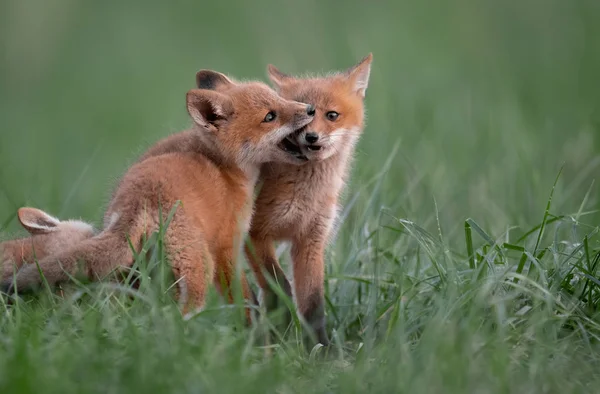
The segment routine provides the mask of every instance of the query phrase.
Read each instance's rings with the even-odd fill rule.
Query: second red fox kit
[[[298,145],[294,150],[308,161],[302,166],[286,164],[264,164],[261,170],[261,178],[264,182],[256,202],[250,230],[251,246],[245,249],[266,299],[273,298],[264,273],[272,276],[291,297],[291,287],[277,260],[273,243],[279,240],[291,241],[294,286],[297,308],[314,330],[319,341],[324,345],[329,342],[325,327],[324,304],[324,251],[333,229],[338,210],[338,200],[344,184],[355,145],[363,129],[364,117],[364,99],[369,79],[372,55],[370,54],[357,65],[347,71],[326,77],[301,79],[283,74],[273,66],[269,66],[269,76],[282,97],[312,104],[316,109],[315,119],[297,136]]]
[[[187,93],[187,110],[194,122],[193,128],[184,134],[188,145],[185,150],[159,154],[140,160],[126,172],[116,189],[105,215],[104,229],[98,234],[39,261],[39,267],[50,285],[67,280],[78,271],[78,261],[85,262],[82,274],[92,279],[106,276],[120,266],[134,263],[127,237],[138,251],[143,235],[154,232],[160,224],[159,210],[161,206],[165,217],[177,201],[181,202],[165,234],[165,243],[175,278],[178,282],[178,294],[184,313],[203,305],[207,285],[214,281],[219,288],[222,278],[228,286],[234,274],[234,260],[237,255],[236,244],[241,245],[241,237],[248,227],[252,211],[253,189],[258,178],[261,164],[267,162],[298,162],[297,153],[287,152],[289,144],[288,138],[314,119],[314,108],[306,104],[284,99],[264,84],[256,82],[237,83],[220,73],[204,70],[197,73],[198,88]],[[3,282],[4,290],[27,290],[40,285],[41,279],[36,264],[24,265],[15,277],[14,288],[10,279]],[[245,298],[250,300],[251,294],[246,284],[243,289]]]

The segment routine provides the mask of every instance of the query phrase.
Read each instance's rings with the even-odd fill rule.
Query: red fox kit
[[[92,225],[78,220],[68,220],[62,221],[39,209],[26,207],[21,207],[17,214],[20,223],[31,235],[31,237],[10,240],[0,243],[1,269],[1,280],[10,280],[14,274],[24,265],[44,258],[85,239],[92,237],[95,233]]]
[[[133,255],[128,242],[139,250],[142,237],[157,230],[161,220],[158,210],[162,208],[164,218],[177,201],[181,202],[166,232],[164,241],[178,287],[177,292],[184,314],[203,305],[207,285],[213,281],[220,288],[221,278],[228,287],[234,275],[234,260],[237,255],[236,245],[241,245],[241,236],[247,231],[252,211],[253,189],[258,178],[261,164],[272,161],[292,163],[299,160],[286,150],[290,143],[287,139],[314,119],[314,109],[309,105],[284,99],[264,84],[256,82],[237,83],[220,73],[203,69],[197,75],[198,89],[187,92],[187,110],[194,122],[193,128],[185,133],[183,138],[189,144],[184,151],[167,152],[142,159],[132,166],[121,179],[105,214],[104,228],[100,233],[65,250],[41,260],[39,265],[49,285],[64,281],[77,272],[79,260],[85,262],[83,275],[93,279],[106,276],[120,266],[133,264]],[[41,278],[35,266],[24,266],[16,276],[15,286],[17,291],[26,290],[40,284]],[[250,301],[252,297],[246,282],[242,278],[244,297]],[[8,280],[3,286],[10,291],[11,284]]]
[[[325,327],[324,304],[324,251],[333,229],[338,210],[338,199],[343,188],[354,149],[364,126],[364,99],[369,79],[372,55],[370,54],[349,71],[322,78],[301,79],[283,74],[273,66],[268,67],[269,77],[282,97],[312,104],[316,109],[315,119],[297,135],[297,145],[293,151],[307,161],[305,165],[264,164],[261,170],[261,178],[264,182],[255,203],[255,213],[252,219],[250,232],[251,246],[246,248],[246,253],[267,300],[274,298],[263,273],[271,275],[291,297],[291,286],[277,260],[273,243],[280,240],[291,241],[291,248],[295,296],[298,310],[314,330],[318,340],[324,345],[329,342]]]

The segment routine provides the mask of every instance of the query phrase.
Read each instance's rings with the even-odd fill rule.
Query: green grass
[[[139,293],[106,284],[83,284],[70,291],[65,301],[46,294],[2,307],[0,322],[0,392],[205,392],[288,393],[327,392],[561,392],[593,392],[599,385],[600,292],[599,193],[595,179],[600,170],[600,91],[597,84],[600,65],[600,7],[596,1],[393,1],[211,2],[171,2],[4,1],[0,3],[0,219],[5,236],[21,234],[14,216],[19,205],[34,205],[62,217],[81,217],[98,223],[116,179],[149,143],[188,126],[183,99],[199,68],[212,68],[243,78],[264,78],[268,62],[291,74],[347,68],[371,51],[374,61],[367,97],[368,120],[348,186],[340,230],[327,255],[327,322],[335,344],[327,358],[303,350],[295,327],[266,354],[261,339],[268,320],[249,330],[242,326],[240,306],[228,307],[212,293],[205,313],[184,322],[162,288],[147,280]]]

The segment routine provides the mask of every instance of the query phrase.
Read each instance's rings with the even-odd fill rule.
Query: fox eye
[[[271,112],[268,112],[263,121],[264,122],[266,123],[271,122],[276,119],[276,113],[273,111],[269,111]]]
[[[326,116],[329,121],[334,121],[338,119],[339,115],[340,114],[334,111],[330,111],[326,113]]]

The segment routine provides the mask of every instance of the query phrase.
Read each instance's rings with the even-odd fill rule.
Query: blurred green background
[[[114,300],[104,286],[83,286],[62,304],[49,297],[8,306],[0,296],[0,392],[23,393],[45,392],[198,391],[225,393],[429,392],[433,393],[586,392],[599,385],[600,289],[597,272],[599,260],[598,213],[555,221],[538,243],[536,231],[520,242],[518,236],[541,222],[554,180],[563,167],[550,212],[559,216],[600,209],[597,177],[600,167],[600,0],[434,0],[172,1],[0,0],[0,224],[4,237],[17,231],[16,209],[23,205],[37,206],[61,217],[82,217],[99,225],[115,181],[150,143],[190,125],[183,101],[198,69],[211,68],[242,78],[265,79],[268,62],[289,73],[325,72],[350,67],[371,51],[375,56],[366,100],[368,123],[358,148],[337,241],[329,252],[326,285],[328,330],[338,342],[339,360],[320,364],[305,356],[294,335],[274,347],[274,358],[264,357],[254,330],[235,330],[227,308],[216,307],[187,323],[143,294],[132,301],[125,292]],[[474,260],[468,261],[465,239],[465,219],[470,217],[494,238],[485,242],[473,224]],[[409,220],[399,223],[380,213]]]
[[[148,1],[1,0],[0,16],[0,218],[11,232],[18,228],[14,215],[17,207],[31,204],[63,217],[79,216],[98,223],[116,179],[148,144],[189,125],[184,104],[185,91],[193,87],[195,71],[208,67],[242,78],[266,79],[266,64],[272,63],[289,73],[322,72],[348,68],[371,51],[375,55],[367,97],[368,123],[358,149],[347,200],[353,202],[341,234],[348,235],[382,207],[434,231],[436,202],[441,224],[450,240],[461,234],[464,219],[471,216],[496,236],[511,225],[528,226],[539,222],[553,182],[561,166],[565,166],[555,196],[553,212],[577,212],[586,192],[592,187],[586,209],[597,208],[597,186],[592,184],[599,168],[600,96],[600,1],[591,1],[380,1]],[[380,176],[386,160],[392,160],[385,176]],[[392,158],[394,143],[399,148]]]

